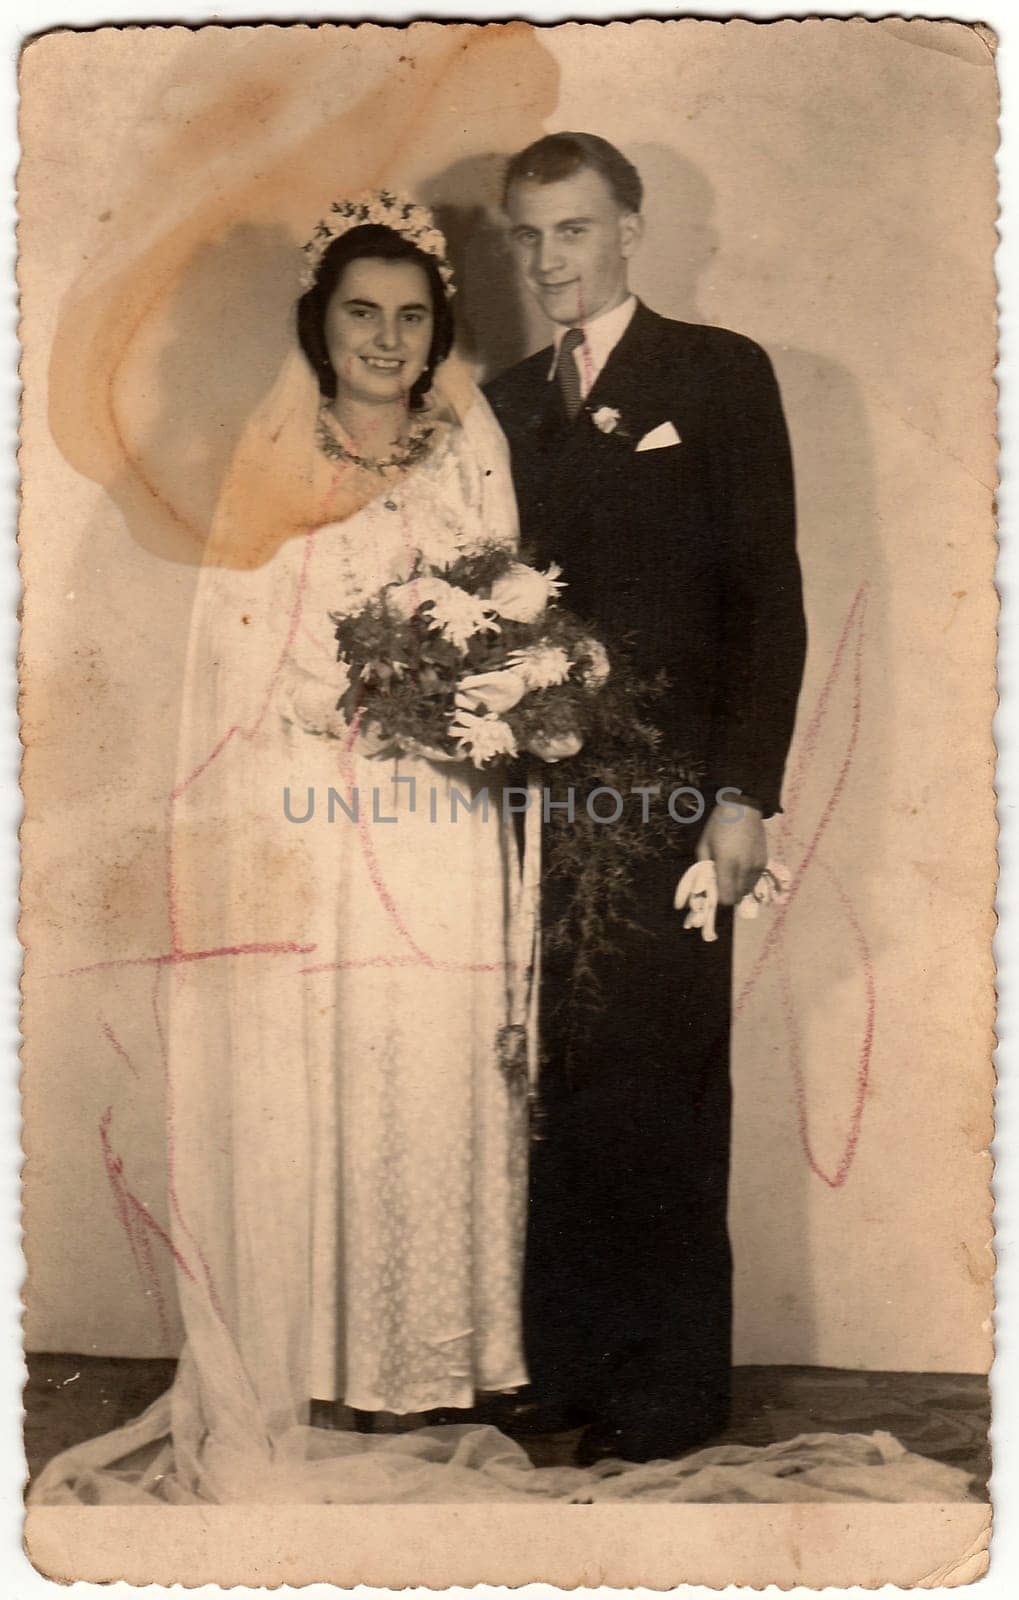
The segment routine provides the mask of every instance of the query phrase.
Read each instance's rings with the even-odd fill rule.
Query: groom
[[[622,153],[593,134],[560,132],[533,143],[508,163],[503,200],[524,281],[553,326],[554,343],[497,377],[485,391],[510,443],[523,540],[543,561],[558,560],[568,583],[566,603],[605,635],[626,634],[642,673],[668,672],[669,694],[659,721],[666,751],[699,761],[706,809],[696,826],[677,826],[674,848],[635,864],[636,925],[620,936],[599,975],[606,1004],[594,1027],[578,1040],[555,1005],[570,978],[570,951],[550,950],[543,961],[542,1015],[544,1138],[533,1149],[524,1314],[532,1392],[500,1419],[507,1431],[549,1431],[586,1424],[577,1455],[582,1465],[610,1456],[643,1461],[691,1449],[725,1427],[729,1406],[731,1267],[726,1218],[730,1128],[731,910],[719,909],[717,943],[685,930],[673,902],[678,879],[697,857],[715,861],[721,906],[729,909],[751,888],[767,858],[763,819],[778,810],[783,767],[793,726],[805,648],[789,445],[779,394],[768,358],[758,345],[728,330],[667,320],[633,297],[627,269],[641,238],[642,180]],[[741,791],[740,805],[715,804],[725,786]],[[547,885],[543,918],[555,917],[557,890]]]

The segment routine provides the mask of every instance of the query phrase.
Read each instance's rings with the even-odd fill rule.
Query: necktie
[[[579,412],[582,402],[581,383],[573,353],[584,341],[584,333],[580,328],[572,327],[565,334],[561,343],[556,368],[556,376],[568,418],[572,421]]]

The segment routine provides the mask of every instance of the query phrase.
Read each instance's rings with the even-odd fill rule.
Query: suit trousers
[[[609,1425],[634,1431],[666,1453],[679,1442],[702,1439],[724,1426],[728,1413],[731,1349],[731,1259],[727,1228],[731,1096],[729,1070],[732,964],[732,911],[719,908],[716,942],[706,944],[673,907],[675,883],[694,857],[644,860],[635,876],[640,925],[612,936],[612,954],[598,961],[603,1008],[581,1031],[563,1021],[561,1002],[570,980],[573,949],[547,950],[543,961],[541,1135],[533,1147],[524,1296],[524,1323],[528,1365],[536,1398],[570,1404]],[[543,920],[555,921],[562,891],[548,885]]]

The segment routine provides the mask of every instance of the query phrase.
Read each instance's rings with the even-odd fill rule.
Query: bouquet
[[[631,803],[613,825],[604,825],[583,802],[597,788],[630,797],[649,784],[664,790],[697,784],[701,774],[687,759],[663,748],[655,714],[670,686],[664,672],[648,680],[632,666],[626,639],[612,640],[611,652],[589,627],[559,604],[562,576],[555,564],[543,572],[493,543],[440,568],[419,559],[408,580],[388,585],[354,615],[333,614],[339,657],[349,667],[350,683],[338,706],[350,723],[359,716],[379,741],[416,753],[471,761],[477,768],[506,768],[521,752],[553,745],[563,760],[560,785],[542,795],[555,803],[544,810],[543,879],[556,902],[556,916],[543,933],[549,947],[571,951],[571,977],[555,1004],[574,1036],[603,1005],[602,969],[612,960],[618,931],[634,923],[634,875],[641,861],[675,854],[677,825],[661,804],[653,813]]]
[[[471,761],[476,768],[492,768],[513,761],[519,753],[554,741],[558,750],[575,753],[586,740],[594,700],[611,673],[606,649],[582,623],[559,605],[560,569],[554,565],[543,573],[494,542],[439,568],[419,558],[409,578],[386,586],[354,615],[333,614],[339,657],[349,668],[350,685],[338,704],[350,723],[359,715],[381,741],[409,751]]]

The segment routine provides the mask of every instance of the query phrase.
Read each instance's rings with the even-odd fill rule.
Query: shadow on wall
[[[634,261],[630,279],[636,292],[661,314],[683,321],[705,322],[697,307],[697,289],[719,252],[719,237],[714,217],[715,199],[711,183],[699,168],[673,150],[660,145],[639,145],[626,152],[639,170],[644,184],[645,237]]]
[[[516,363],[533,348],[535,322],[545,327],[544,321],[528,306],[506,235],[501,208],[502,179],[509,153],[491,153],[460,160],[440,173],[425,189],[427,202],[434,208],[438,224],[446,237],[459,288],[455,303],[458,349],[478,367],[482,379]]]

